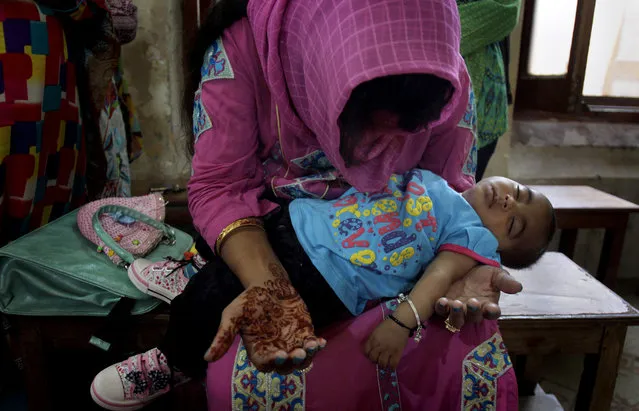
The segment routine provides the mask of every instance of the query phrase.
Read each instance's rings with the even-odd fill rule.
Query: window
[[[554,116],[589,117],[639,122],[639,49],[636,45],[636,40],[639,36],[639,0],[526,0],[525,4],[517,96],[515,111],[518,116],[543,116],[550,113]]]

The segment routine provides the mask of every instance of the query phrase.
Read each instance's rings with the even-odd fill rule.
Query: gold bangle
[[[257,227],[264,230],[263,222],[258,218],[250,217],[252,218],[245,218],[237,220],[225,227],[219,235],[216,241],[215,248],[216,254],[220,256],[220,251],[222,246],[224,242],[231,233],[236,230],[243,227],[249,227],[247,226]]]

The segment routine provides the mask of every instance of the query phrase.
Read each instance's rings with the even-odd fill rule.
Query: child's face
[[[549,201],[544,195],[505,177],[491,177],[481,181],[462,195],[470,203],[481,219],[483,224],[497,237],[500,251],[512,249],[522,245],[533,246],[539,245],[543,246],[547,240],[548,236],[547,230],[552,216],[552,211]]]

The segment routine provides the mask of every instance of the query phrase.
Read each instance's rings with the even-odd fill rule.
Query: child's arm
[[[424,273],[410,293],[409,297],[413,302],[417,310],[422,321],[424,322],[430,318],[434,312],[434,307],[435,303],[439,298],[443,297],[453,283],[460,279],[478,264],[477,261],[466,255],[448,251],[441,251],[427,267]],[[407,325],[412,328],[416,326],[415,316],[407,302],[399,305],[395,312],[395,317]]]
[[[471,270],[478,263],[473,259],[462,254],[442,250],[428,266],[422,276],[409,295],[419,313],[420,319],[424,322],[430,318],[434,312],[434,303],[443,296],[452,284]],[[373,332],[366,343],[365,352],[370,359],[385,368],[387,367],[396,368],[401,356],[408,337],[409,332],[391,320],[386,318]],[[414,314],[410,306],[406,303],[401,303],[394,312],[394,317],[413,330],[417,325]]]

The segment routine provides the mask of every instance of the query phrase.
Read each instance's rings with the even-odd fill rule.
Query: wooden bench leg
[[[627,225],[627,215],[622,225],[616,228],[607,229],[605,233],[597,274],[597,279],[606,285],[611,288],[615,286],[617,274],[620,262],[624,241],[625,233]]]
[[[575,406],[575,410],[606,411],[610,409],[616,383],[619,361],[624,345],[627,327],[623,326],[611,326],[605,328],[599,352],[598,354],[587,354],[584,363],[584,367]]]
[[[519,396],[530,396],[534,395],[535,389],[540,380],[544,357],[540,355],[518,355],[516,358],[515,370],[518,386]]]
[[[576,245],[578,230],[576,229],[563,229],[561,231],[559,245],[559,251],[565,255],[572,260],[573,258]]]

